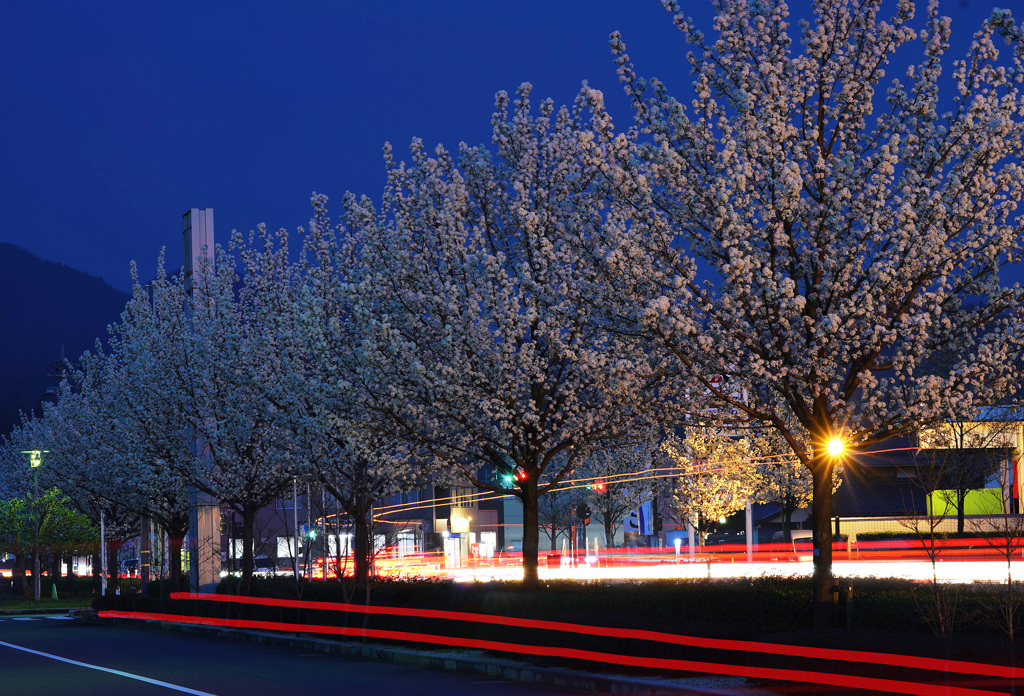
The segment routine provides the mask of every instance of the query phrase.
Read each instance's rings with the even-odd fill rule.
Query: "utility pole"
[[[101,509],[100,522],[101,548],[100,546],[100,565],[101,589],[101,596],[105,596],[107,581],[107,560],[105,536],[105,511]]]
[[[220,579],[220,523],[221,511],[219,502],[193,487],[190,493],[190,589],[194,592],[213,592]],[[212,272],[214,253],[213,208],[199,209],[194,207],[182,215],[184,274],[185,287],[190,296],[195,285],[203,280],[202,275]],[[205,458],[210,456],[207,445],[200,437],[196,436],[193,445],[195,456]]]
[[[299,577],[298,542],[299,538],[297,499],[297,479],[293,477],[293,525],[294,537],[293,541],[294,545],[293,550],[293,564],[294,576],[297,582]]]

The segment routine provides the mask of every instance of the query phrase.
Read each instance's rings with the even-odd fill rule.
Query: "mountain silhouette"
[[[102,280],[62,264],[44,260],[15,245],[0,243],[0,349],[0,434],[7,435],[19,421],[19,411],[37,411],[41,402],[58,383],[57,366],[63,354],[74,362],[84,351],[92,348],[97,338],[106,339],[108,325],[117,321],[129,298],[128,294],[112,287]]]

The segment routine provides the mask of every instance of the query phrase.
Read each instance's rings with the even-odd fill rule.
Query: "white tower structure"
[[[193,489],[191,500],[189,537],[190,589],[194,592],[214,592],[217,584],[220,580],[221,561],[220,554],[220,504],[210,496]],[[214,258],[214,235],[213,208],[200,209],[192,208],[183,215],[184,269],[185,288],[191,293],[199,273],[212,271]],[[194,444],[197,456],[206,456],[204,443],[198,439]]]

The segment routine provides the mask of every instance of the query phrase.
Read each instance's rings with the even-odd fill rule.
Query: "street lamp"
[[[39,495],[38,482],[38,471],[42,464],[42,455],[49,451],[43,450],[30,450],[21,452],[29,455],[29,462],[34,474],[35,494],[33,502],[34,532],[33,575],[34,597],[34,602],[40,602],[40,576],[39,553],[39,526],[38,511],[37,507]]]

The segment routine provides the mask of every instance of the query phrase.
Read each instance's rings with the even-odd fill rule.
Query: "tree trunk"
[[[958,489],[957,492],[957,530],[960,534],[964,532],[965,522],[965,506],[966,490]]]
[[[372,550],[372,541],[370,537],[372,530],[368,510],[360,510],[353,514],[353,569],[355,585],[358,589],[368,590],[370,582],[370,566]]]
[[[604,516],[604,523],[606,542],[606,548],[610,549],[614,547],[613,538],[613,520],[611,514],[610,515],[606,509]]]
[[[812,514],[813,562],[813,622],[816,629],[832,628],[835,624],[831,593],[833,583],[832,566],[832,532],[831,521],[832,499],[832,473],[834,462],[828,455],[814,457],[811,463],[813,486]]]
[[[792,529],[792,514],[793,510],[788,506],[783,509],[783,527],[784,541],[787,545],[791,543],[792,539],[791,531]]]
[[[173,530],[167,529],[168,541],[168,548],[169,578],[173,587],[176,591],[180,591],[181,587],[182,567],[182,550],[184,542],[185,530]]]
[[[537,482],[535,475],[529,475],[523,483],[521,499],[523,506],[523,530],[522,553],[524,573],[523,588],[530,590],[539,590],[538,558],[539,544],[538,499]]]
[[[97,550],[92,556],[92,575],[95,581],[95,591],[99,591],[102,586],[102,580],[101,576],[102,572],[102,559],[100,550]]]
[[[115,593],[120,587],[120,570],[118,566],[118,554],[121,543],[108,542],[107,549],[107,564],[108,574],[112,582],[108,582],[108,593]]]
[[[24,601],[33,601],[33,596],[32,585],[30,584],[27,565],[27,554],[24,552],[16,555],[17,563],[21,572],[21,586],[22,596]]]
[[[254,569],[254,555],[253,551],[254,541],[254,526],[257,509],[247,507],[242,511],[243,531],[243,546],[241,563],[242,567],[242,592],[246,595],[250,594]],[[229,538],[229,544],[234,541]]]

